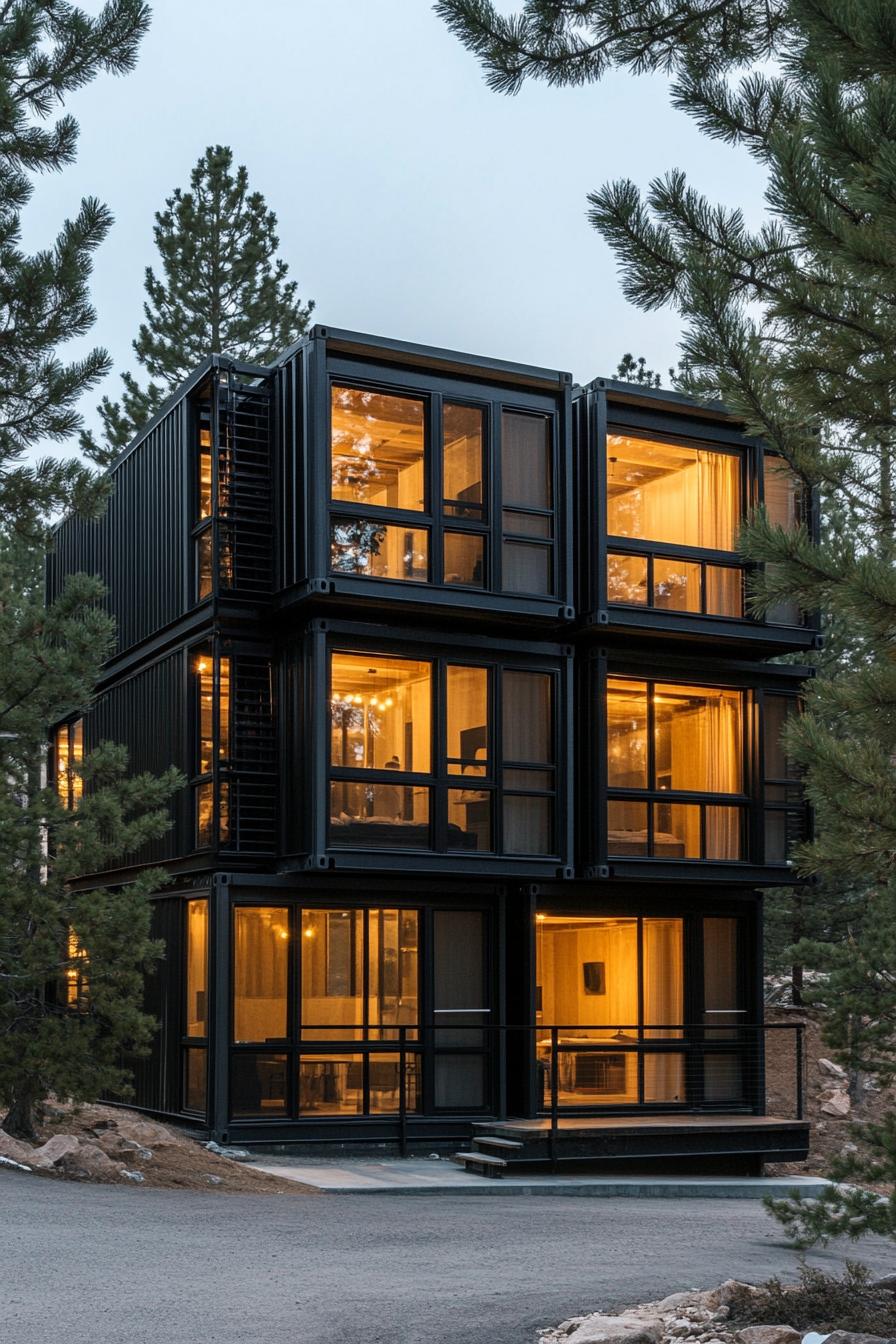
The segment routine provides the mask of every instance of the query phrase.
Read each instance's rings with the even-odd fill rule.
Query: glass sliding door
[[[559,1104],[570,1107],[681,1103],[685,1102],[684,999],[684,920],[674,917],[646,917],[570,916],[539,914],[536,920],[537,1011],[535,1052],[540,1104],[548,1105],[555,1068]]]
[[[488,1104],[488,1063],[490,1051],[489,1031],[491,1012],[488,990],[486,917],[483,911],[435,910],[433,915],[433,1103],[437,1110],[483,1110]]]
[[[743,1041],[741,1028],[747,1023],[742,949],[742,922],[735,917],[712,917],[703,920],[703,1018],[706,1049],[703,1058],[703,1100],[709,1104],[742,1104],[747,1100],[744,1049],[749,1043]]]

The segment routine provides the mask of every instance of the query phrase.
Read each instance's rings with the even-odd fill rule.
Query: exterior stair
[[[492,1135],[484,1134],[475,1136],[472,1142],[472,1151],[458,1152],[451,1159],[471,1173],[494,1178],[502,1177],[515,1159],[521,1156],[525,1145],[521,1142]]]

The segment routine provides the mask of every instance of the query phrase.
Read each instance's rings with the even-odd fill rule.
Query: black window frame
[[[325,438],[324,467],[326,572],[331,580],[359,580],[372,591],[378,582],[391,597],[402,591],[413,597],[414,590],[440,590],[475,600],[476,594],[512,601],[547,603],[556,606],[566,600],[567,577],[564,473],[570,469],[564,454],[561,390],[553,394],[531,389],[475,382],[442,374],[427,377],[410,369],[371,371],[347,361],[330,360],[325,381],[326,408],[322,418]],[[424,404],[424,477],[427,508],[419,511],[373,507],[332,497],[332,391],[334,386],[419,400]],[[502,417],[505,412],[542,417],[547,421],[551,459],[551,508],[543,512],[550,521],[550,538],[505,532],[501,474]],[[334,524],[351,519],[428,531],[428,577],[420,580],[376,576],[332,568],[330,550]],[[463,517],[449,510],[454,502],[444,496],[443,405],[471,406],[484,414],[482,519]],[[532,592],[504,589],[502,553],[505,537],[515,543],[537,545],[548,550],[551,576],[550,592]],[[449,532],[482,537],[484,574],[482,585],[444,582],[444,537]],[[508,512],[539,513],[508,503]]]
[[[739,624],[750,619],[746,604],[746,578],[752,566],[736,551],[663,542],[647,538],[623,537],[608,530],[608,496],[605,488],[601,493],[599,531],[603,544],[601,550],[603,561],[600,582],[608,608],[629,610],[687,618],[704,617],[732,624]],[[752,447],[724,442],[718,439],[697,437],[686,432],[620,423],[610,417],[604,433],[599,439],[599,460],[596,465],[597,473],[605,479],[609,437],[614,434],[734,457],[740,462],[740,488],[739,517],[744,520],[758,487],[753,459],[755,455]],[[698,565],[700,569],[700,603],[698,609],[678,610],[657,604],[654,599],[654,564],[656,560],[677,560]],[[609,595],[609,559],[611,555],[644,559],[647,567],[646,602],[624,602]],[[732,615],[707,611],[707,570],[712,567],[734,570],[740,575],[741,613]]]
[[[755,802],[753,759],[754,754],[751,729],[756,694],[750,687],[726,681],[723,674],[713,680],[695,679],[684,670],[679,673],[658,670],[627,672],[615,666],[610,670],[605,669],[598,681],[598,771],[602,786],[598,791],[598,833],[603,839],[601,850],[614,862],[643,861],[655,863],[743,866],[751,861],[752,839],[751,817]],[[742,790],[736,793],[717,793],[708,791],[661,789],[656,784],[655,688],[663,685],[693,686],[695,690],[729,690],[739,694],[741,705],[741,770]],[[647,785],[644,789],[615,787],[609,784],[606,754],[609,743],[607,699],[608,682],[614,680],[638,681],[646,686],[646,707]],[[700,812],[700,854],[673,858],[655,852],[656,808],[662,804],[699,806]],[[646,808],[646,854],[609,854],[609,807],[614,801],[641,804]],[[710,807],[736,808],[739,812],[740,854],[738,858],[706,858],[706,809]]]
[[[560,863],[562,839],[559,812],[562,804],[563,762],[560,718],[563,690],[562,669],[527,655],[469,650],[455,654],[429,645],[400,646],[384,641],[380,646],[333,635],[325,646],[325,687],[326,741],[324,791],[328,850],[343,851],[329,823],[331,790],[335,782],[427,788],[429,799],[429,846],[390,844],[382,847],[385,852],[401,852],[412,864],[414,855],[449,855],[453,858],[513,859]],[[330,708],[332,700],[332,659],[339,653],[353,656],[407,659],[431,664],[430,771],[392,771],[334,766],[330,752]],[[486,668],[489,673],[489,710],[487,768],[485,775],[466,775],[450,772],[447,751],[447,670],[449,666]],[[547,676],[551,688],[550,735],[553,759],[550,763],[508,760],[504,756],[504,707],[503,676],[506,670]],[[490,794],[492,846],[487,850],[467,850],[449,846],[448,790],[461,788]],[[547,798],[550,812],[549,825],[552,849],[544,853],[524,853],[504,848],[504,800],[513,797]],[[546,789],[534,783],[530,788],[505,783],[505,774],[512,772],[551,773],[553,786]],[[356,837],[345,843],[345,849],[363,850]]]

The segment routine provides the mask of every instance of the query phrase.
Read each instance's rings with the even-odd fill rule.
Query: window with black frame
[[[397,848],[528,854],[555,854],[554,801],[556,789],[554,735],[554,675],[548,672],[469,663],[333,650],[330,656],[330,844],[355,848]],[[436,724],[441,750],[437,757],[433,736]],[[501,737],[498,743],[496,703],[501,717]]]
[[[744,615],[743,571],[735,546],[745,507],[745,463],[742,453],[717,447],[623,433],[608,433],[606,443],[607,602],[678,612],[738,618]]]
[[[219,778],[221,764],[230,757],[231,692],[230,658],[216,657],[210,648],[192,650],[190,654],[190,668],[193,687],[194,763],[191,784],[193,798],[194,844],[199,849],[226,842],[229,836],[229,784]]]
[[[193,547],[194,601],[201,602],[213,595],[214,584],[214,517],[215,511],[211,409],[210,401],[203,401],[196,407],[196,431],[193,490]]]
[[[787,864],[795,846],[808,837],[808,806],[805,800],[802,773],[788,751],[785,734],[787,723],[800,712],[800,702],[797,696],[765,692],[762,697],[764,776],[764,827],[765,863]]]
[[[745,858],[746,797],[745,790],[745,692],[731,688],[659,682],[613,676],[606,683],[605,741],[607,790],[606,817],[606,849],[608,856],[630,856],[671,859],[740,861]]]
[[[554,546],[555,542],[553,417],[548,414],[429,393],[419,395],[336,383],[331,388],[331,478],[330,567],[334,574],[411,583],[432,583],[461,588],[543,596],[554,593]],[[495,479],[501,528],[497,547],[492,539],[488,483]]]

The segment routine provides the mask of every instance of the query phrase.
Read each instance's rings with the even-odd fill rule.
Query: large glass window
[[[436,660],[417,660],[388,655],[334,651],[331,656],[330,723],[330,841],[333,845],[494,851],[500,814],[505,852],[524,854],[555,853],[553,807],[555,780],[553,713],[554,677],[548,673]],[[495,697],[500,689],[502,741],[496,742]],[[436,739],[441,747],[437,758],[433,749]]]
[[[684,1101],[684,1058],[679,1048],[661,1047],[660,1042],[680,1040],[684,1034],[684,938],[681,918],[627,918],[538,914],[536,922],[536,957],[538,996],[536,1052],[544,1102],[548,1102],[552,1062],[551,1027],[556,1029],[558,1050],[556,1060],[558,1097],[562,1105],[603,1105]]]
[[[289,952],[289,911],[286,907],[240,906],[234,910],[234,969],[233,1030],[235,1043],[260,1043],[283,1040],[287,1035],[287,995]]]
[[[62,725],[54,731],[52,742],[53,778],[56,792],[65,809],[76,809],[83,794],[83,778],[80,770],[84,757],[84,722],[82,718]]]
[[[794,531],[805,521],[806,509],[806,488],[787,463],[776,454],[766,453],[764,457],[763,488],[764,505],[771,523],[788,531]],[[796,602],[791,599],[783,599],[766,612],[765,619],[772,624],[795,625],[803,624],[804,616]]]
[[[734,860],[743,858],[744,806],[737,801],[744,793],[744,693],[737,690],[610,677],[606,690],[607,854],[675,858]]]
[[[428,582],[479,589],[495,586],[508,593],[547,595],[554,592],[554,475],[552,415],[495,406],[494,411],[432,392],[422,396],[335,384],[331,387],[331,475],[330,564],[332,573],[401,581]],[[494,485],[503,530],[495,540],[490,529],[489,462],[500,456],[500,485]]]
[[[194,595],[197,602],[212,596],[214,580],[214,543],[213,520],[215,509],[211,407],[209,401],[202,401],[196,408],[196,430],[193,491],[193,541]]]
[[[424,402],[414,398],[334,385],[331,392],[332,474],[332,498],[378,507],[420,512],[426,509]]]
[[[208,987],[208,900],[203,897],[186,901],[185,984],[185,1009],[184,1034],[188,1043],[183,1050],[183,1097],[185,1110],[202,1113],[206,1111],[207,1089]]]
[[[734,551],[742,513],[741,459],[737,454],[618,434],[607,434],[607,530],[610,535],[661,542],[684,547]]]
[[[195,695],[195,760],[192,785],[194,808],[195,843],[197,848],[211,847],[217,839],[223,842],[229,838],[229,783],[219,777],[219,768],[230,756],[231,692],[231,666],[229,657],[215,657],[210,649],[202,649],[191,653]]]
[[[660,610],[730,617],[744,616],[743,573],[740,565],[663,553],[663,547],[734,552],[743,510],[742,460],[739,454],[621,434],[608,434],[606,455],[607,531],[610,537],[630,541],[624,550],[611,547],[607,560],[607,594],[609,602],[650,607]],[[630,543],[653,543],[644,553]]]
[[[765,862],[776,864],[787,864],[794,847],[806,838],[808,833],[808,818],[800,769],[788,753],[784,736],[787,721],[799,714],[799,701],[795,696],[765,692],[763,696],[764,810]]]

